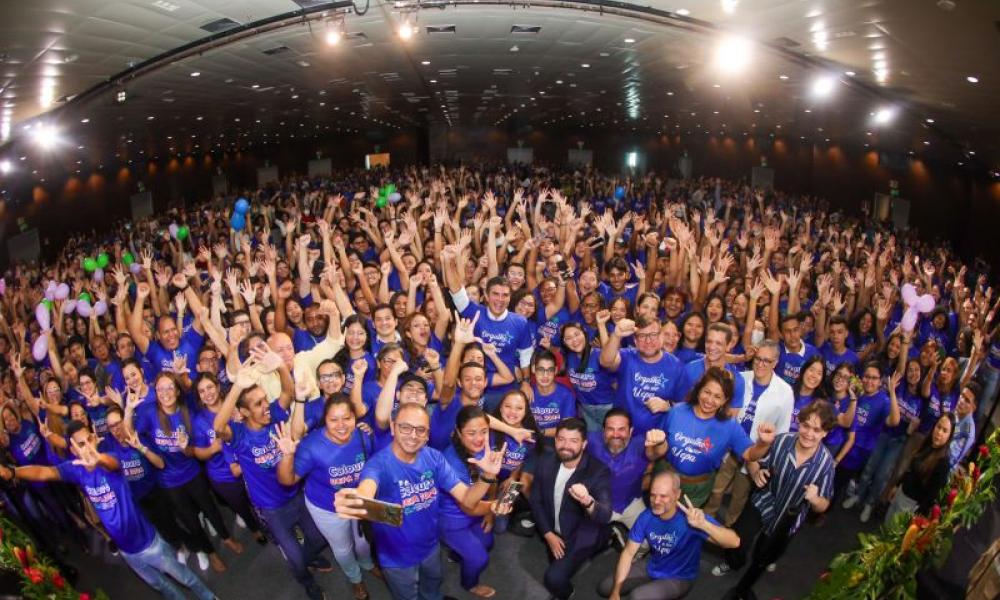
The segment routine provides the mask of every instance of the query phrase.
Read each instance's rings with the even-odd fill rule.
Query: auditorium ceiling
[[[869,144],[889,150],[1000,169],[1000,2],[960,0],[652,0],[644,2],[581,0],[526,2],[322,2],[314,0],[193,1],[189,0],[33,0],[3,3],[0,44],[0,158],[33,157],[32,136],[44,127],[62,140],[65,153],[77,152],[93,161],[235,149],[342,131],[401,130],[416,126],[582,127],[651,133],[777,135],[822,144]],[[402,40],[399,28],[412,25],[413,36]],[[720,43],[736,51],[720,59]]]

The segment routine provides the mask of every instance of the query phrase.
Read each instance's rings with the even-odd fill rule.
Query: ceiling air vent
[[[456,32],[456,25],[436,25],[434,26],[427,26],[425,31],[429,34],[452,33]]]
[[[497,76],[510,76],[514,71],[510,68],[493,68],[493,74]]]
[[[237,22],[228,18],[223,18],[206,23],[200,27],[200,28],[210,33],[219,33],[241,25]]]
[[[266,55],[270,56],[274,56],[286,53],[292,51],[289,47],[285,45],[281,45],[261,51]]]
[[[787,48],[791,48],[801,46],[798,42],[787,37],[778,37],[771,41],[775,44]]]
[[[520,25],[512,25],[510,32],[513,34],[536,34],[540,32],[542,26]]]

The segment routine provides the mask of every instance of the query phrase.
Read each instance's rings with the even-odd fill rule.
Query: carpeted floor
[[[857,510],[845,511],[837,507],[827,517],[823,526],[806,525],[796,537],[774,573],[765,574],[755,590],[762,600],[778,599],[789,600],[805,597],[834,554],[857,546],[856,533],[861,530]],[[234,555],[224,550],[223,557],[229,568],[229,572],[217,574],[209,570],[203,574],[210,587],[224,600],[305,600],[306,596],[290,575],[277,546],[259,547],[244,530],[238,530],[238,537],[247,548],[242,555]],[[547,559],[541,540],[523,538],[507,533],[498,537],[482,581],[498,590],[496,599],[545,600],[549,597],[541,582]],[[98,558],[74,554],[70,561],[80,569],[79,589],[102,588],[113,599],[157,598],[157,594],[147,587],[119,559],[112,557]],[[737,573],[715,578],[710,572],[721,555],[708,544],[701,561],[701,574],[688,599],[718,599],[738,578]],[[575,577],[577,600],[597,599],[596,586],[600,580],[612,573],[618,555],[610,549],[596,558]],[[333,573],[317,575],[330,600],[346,600],[351,598],[349,584],[338,568]],[[462,600],[475,598],[459,587],[457,566],[446,560],[444,593]],[[372,600],[389,600],[389,595],[383,583],[368,577]],[[196,569],[196,561],[193,556],[188,563]],[[875,518],[866,528],[875,529]]]

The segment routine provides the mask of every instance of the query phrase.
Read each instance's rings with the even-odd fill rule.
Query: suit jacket
[[[559,515],[561,535],[569,547],[594,546],[606,542],[612,513],[610,488],[611,473],[605,464],[593,457],[585,450],[575,471],[566,483],[567,490],[563,493],[561,510]],[[530,500],[536,526],[542,535],[555,530],[554,487],[560,464],[556,453],[547,453],[539,459],[535,469]],[[568,487],[582,482],[596,502],[592,515],[587,510],[569,494]]]

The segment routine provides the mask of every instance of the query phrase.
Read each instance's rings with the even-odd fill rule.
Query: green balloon
[[[177,239],[182,241],[188,237],[189,233],[189,228],[185,225],[181,225],[183,226],[178,227],[176,235]]]
[[[79,296],[78,300],[82,301],[85,300],[88,302],[91,302],[92,298],[90,294],[87,292],[82,292]]]
[[[135,261],[134,257],[131,252],[125,251],[122,256],[122,263],[127,267],[131,265]]]
[[[88,257],[84,259],[83,264],[84,270],[89,273],[94,272],[98,267],[97,261],[94,258]]]
[[[376,206],[379,208],[385,207],[387,203],[387,199],[385,195],[380,195],[376,201]]]
[[[103,252],[97,256],[96,263],[97,267],[102,269],[107,267],[109,263],[109,257],[107,253]]]
[[[390,183],[385,186],[384,196],[388,196],[396,191],[396,187],[395,185]]]
[[[42,301],[45,306],[49,309],[51,310],[53,306],[53,300],[43,299]]]

